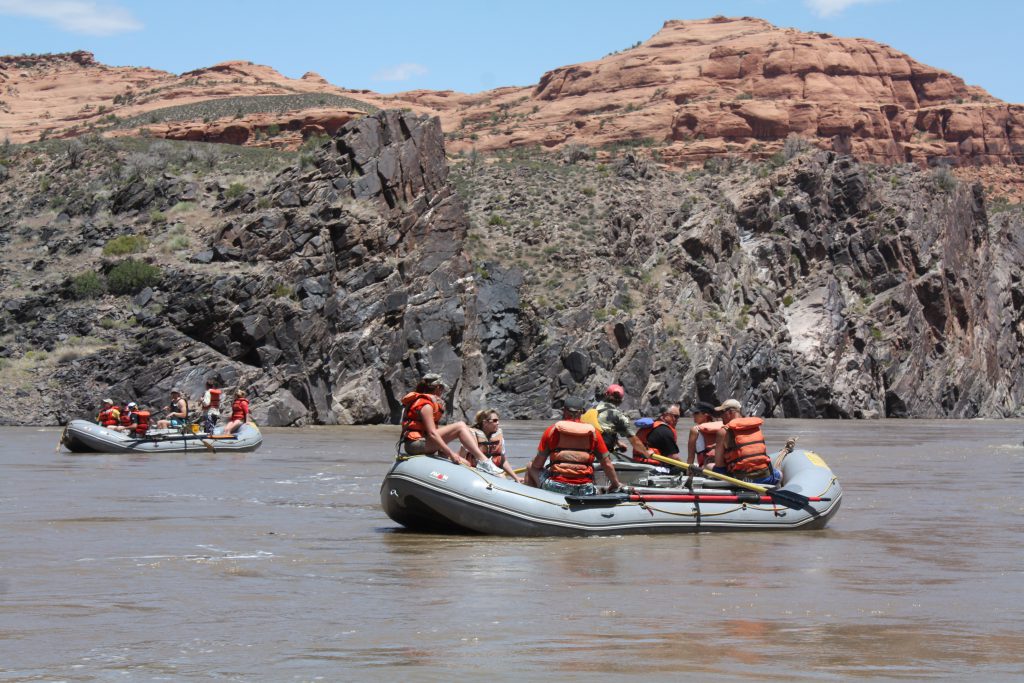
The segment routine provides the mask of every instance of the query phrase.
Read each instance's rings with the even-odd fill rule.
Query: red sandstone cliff
[[[314,73],[292,80],[269,68],[245,62],[229,62],[177,76],[152,69],[103,66],[84,52],[49,57],[0,57],[0,134],[18,143],[47,136],[77,135],[91,129],[112,134],[136,134],[144,127],[149,134],[171,138],[294,147],[305,133],[333,130],[372,107],[404,107],[441,116],[450,151],[493,150],[535,145],[550,149],[573,143],[594,146],[639,141],[657,150],[658,159],[678,166],[723,154],[765,158],[779,149],[788,135],[797,134],[819,146],[878,162],[950,163],[957,166],[1002,170],[974,171],[997,179],[1017,175],[1024,156],[1024,105],[1006,104],[947,72],[929,67],[892,48],[873,41],[779,28],[757,18],[716,18],[695,21],[670,21],[647,42],[592,62],[561,67],[544,74],[537,86],[501,88],[473,95],[444,91],[414,91],[388,96],[334,87]],[[211,110],[211,101],[272,95],[296,97],[288,111]],[[195,116],[163,117],[166,107],[195,104]],[[316,94],[352,99],[348,106],[334,99],[319,106],[308,98]]]

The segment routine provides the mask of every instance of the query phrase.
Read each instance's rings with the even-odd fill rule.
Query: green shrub
[[[71,295],[78,300],[95,298],[105,293],[107,286],[103,278],[97,273],[93,271],[87,271],[73,277],[71,281]]]
[[[144,252],[148,247],[148,241],[145,236],[137,235],[121,235],[110,240],[103,246],[103,255],[108,256],[119,256]]]
[[[226,197],[231,198],[236,198],[241,196],[245,193],[247,188],[244,184],[238,182],[234,182],[228,187],[226,191]]]
[[[188,236],[184,234],[176,234],[171,237],[165,245],[167,251],[173,252],[188,249],[190,245],[190,240]]]
[[[502,216],[498,214],[491,214],[488,221],[488,225],[501,226],[506,225],[506,222]]]
[[[151,210],[149,215],[151,223],[155,225],[162,224],[166,222],[166,214],[158,210]]]
[[[160,268],[135,259],[127,259],[114,267],[108,274],[107,278],[110,291],[116,294],[133,294],[147,287],[154,286],[160,282],[162,275]]]

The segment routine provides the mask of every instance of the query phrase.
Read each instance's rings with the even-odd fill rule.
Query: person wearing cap
[[[618,384],[612,384],[605,390],[604,399],[598,402],[592,410],[594,419],[586,419],[592,413],[588,410],[583,419],[595,425],[610,452],[624,452],[626,448],[625,444],[619,444],[620,437],[630,443],[633,449],[634,459],[641,458],[645,460],[649,459],[649,449],[637,436],[637,427],[619,408],[624,398],[624,388]]]
[[[597,492],[594,483],[594,463],[599,462],[610,483],[609,491],[614,491],[622,488],[607,448],[600,434],[593,425],[580,420],[586,406],[584,400],[577,397],[567,397],[563,405],[563,419],[546,429],[539,443],[537,452],[528,469],[525,484],[568,495],[593,495]]]
[[[180,389],[174,387],[170,393],[170,404],[161,409],[166,412],[165,417],[158,421],[157,425],[159,429],[176,428],[181,427],[187,422],[188,416],[188,402],[182,395]]]
[[[407,455],[440,455],[456,463],[472,467],[474,462],[478,469],[490,474],[501,475],[502,471],[482,451],[468,426],[462,421],[442,426],[438,426],[444,414],[444,403],[441,397],[446,386],[438,373],[428,373],[422,377],[415,389],[400,400],[404,408],[402,423],[401,445]],[[468,460],[451,449],[447,443],[458,440],[472,459]]]
[[[711,403],[699,402],[692,409],[693,426],[689,430],[687,449],[687,465],[693,465],[696,461],[697,467],[713,466],[715,457],[714,453],[718,435],[723,426],[722,420],[716,420],[716,409]]]
[[[102,400],[102,405],[97,417],[97,424],[110,428],[118,426],[120,419],[120,412],[111,398],[106,398]]]
[[[768,455],[764,437],[761,427],[763,420],[759,417],[743,417],[741,403],[735,399],[728,399],[714,409],[721,414],[723,426],[718,435],[715,448],[715,471],[752,483],[771,485],[781,483],[781,474],[773,467],[771,459]]]

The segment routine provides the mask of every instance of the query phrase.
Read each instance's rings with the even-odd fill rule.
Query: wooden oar
[[[802,509],[808,506],[810,500],[807,496],[782,489],[771,488],[737,479],[708,469],[698,468],[704,476],[715,478],[728,482],[734,485],[770,496],[773,502],[780,503],[795,509]],[[650,457],[662,462],[688,471],[687,463],[681,461],[652,453]]]

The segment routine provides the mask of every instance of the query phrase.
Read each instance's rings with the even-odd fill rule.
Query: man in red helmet
[[[644,457],[649,457],[649,448],[637,437],[637,426],[619,408],[624,398],[624,388],[618,384],[610,384],[605,391],[604,399],[598,402],[592,410],[584,417],[584,421],[589,422],[597,427],[610,452],[625,452],[627,446],[619,440],[627,441],[633,446],[634,454],[638,454]]]

